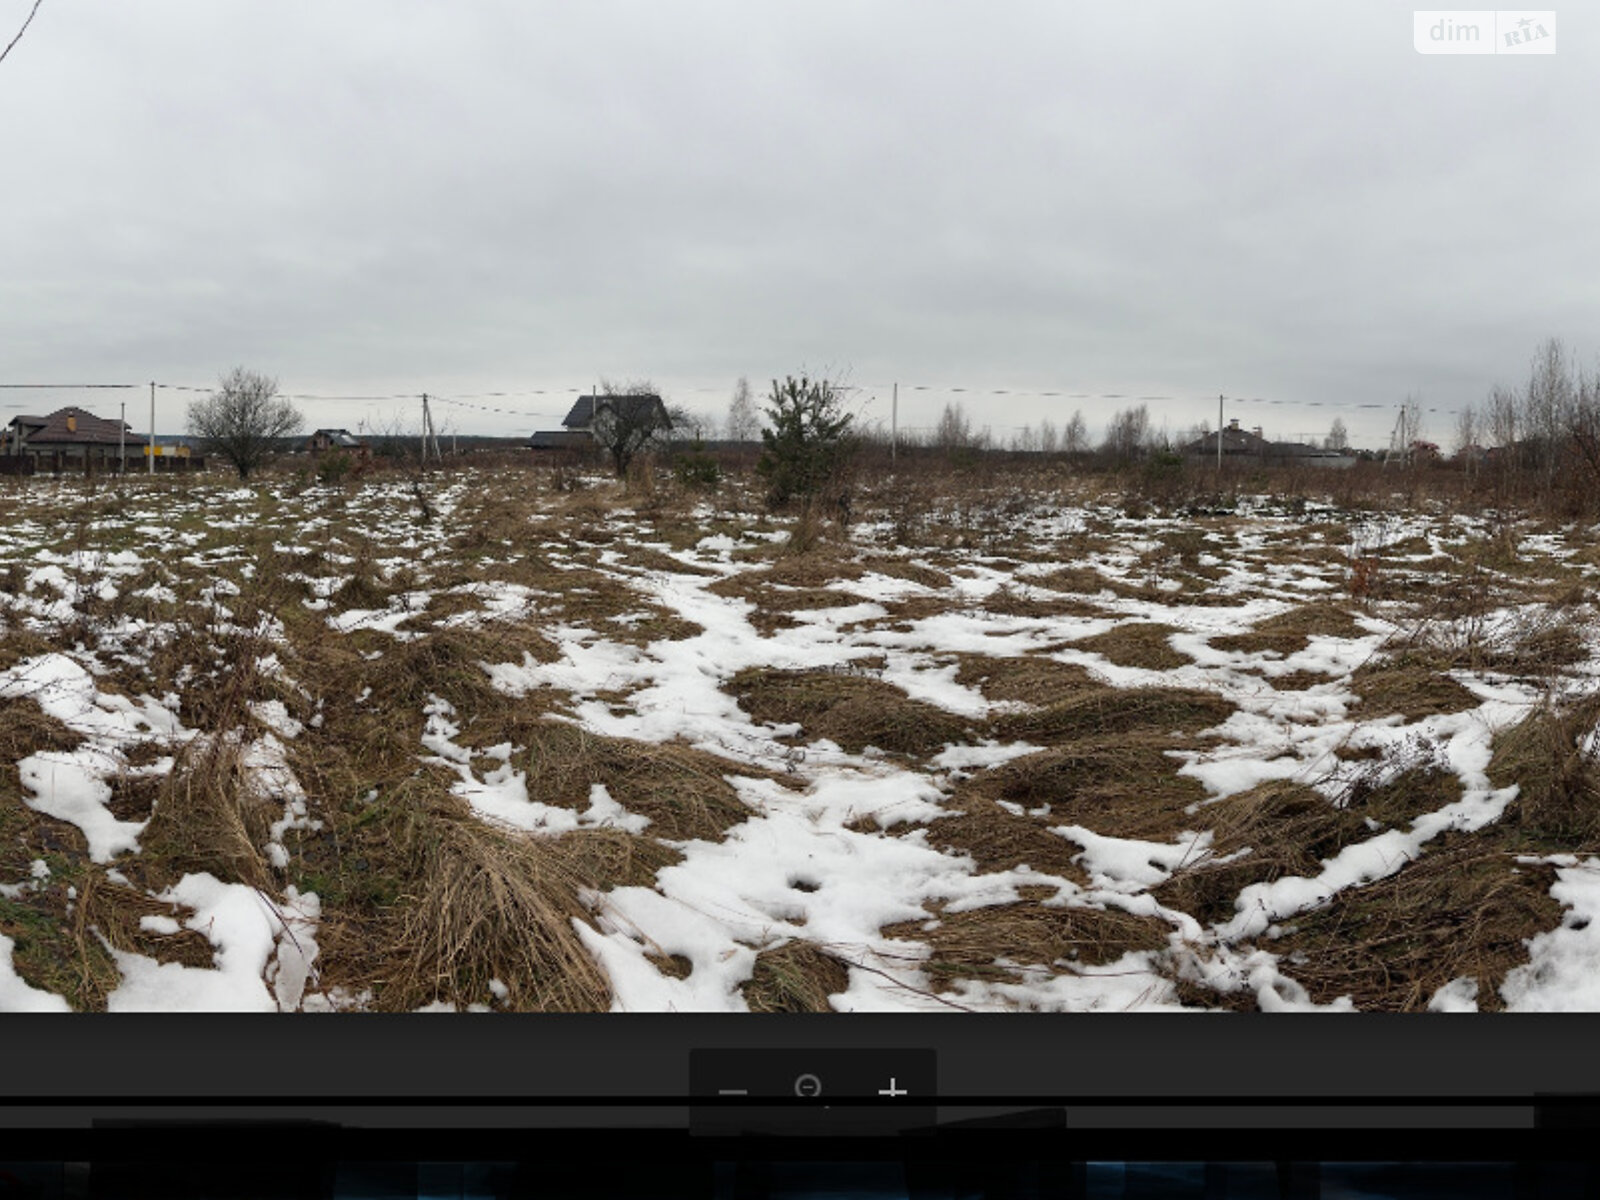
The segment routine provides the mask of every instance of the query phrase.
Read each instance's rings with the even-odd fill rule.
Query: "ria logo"
[[[1552,54],[1555,50],[1555,11],[1431,10],[1414,12],[1414,46],[1422,54]]]

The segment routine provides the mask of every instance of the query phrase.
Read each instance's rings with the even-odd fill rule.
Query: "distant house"
[[[562,421],[563,429],[559,431],[537,431],[530,438],[529,447],[540,450],[584,448],[592,446],[602,437],[605,419],[608,412],[624,423],[639,429],[672,429],[670,414],[660,396],[652,394],[586,396],[579,397]]]
[[[558,430],[556,431],[538,431],[532,434],[528,443],[531,448],[537,450],[593,449],[594,440],[590,432],[582,431]]]
[[[306,452],[315,455],[338,451],[345,452],[359,459],[366,459],[370,457],[370,449],[367,443],[343,429],[319,429],[308,438],[305,447]]]
[[[660,396],[652,394],[580,396],[561,423],[566,430],[594,433],[608,410],[621,420],[631,424],[671,428],[671,419]]]
[[[127,456],[142,466],[148,439],[134,433],[125,422],[100,418],[78,407],[65,407],[46,416],[17,416],[8,423],[4,436],[3,453],[14,458],[31,460],[32,469],[54,472],[80,471],[86,474],[118,470]]]
[[[1221,451],[1224,459],[1246,456],[1258,458],[1265,455],[1270,444],[1263,436],[1259,427],[1249,431],[1242,429],[1238,420],[1234,418],[1225,429],[1205,435],[1196,441],[1181,447],[1185,455],[1215,459],[1218,453],[1218,440],[1222,442]]]
[[[1263,465],[1282,466],[1311,466],[1341,468],[1352,466],[1356,460],[1352,454],[1299,442],[1271,441],[1265,438],[1260,427],[1246,431],[1236,418],[1223,430],[1207,435],[1182,447],[1184,455],[1215,462],[1220,438],[1223,461],[1255,460]]]

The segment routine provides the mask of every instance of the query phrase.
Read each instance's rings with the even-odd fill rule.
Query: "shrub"
[[[811,500],[828,485],[836,482],[859,446],[852,427],[852,415],[843,411],[840,393],[832,383],[802,376],[798,380],[791,376],[781,384],[774,380],[766,415],[772,424],[762,429],[763,452],[756,468],[769,484],[768,501],[775,508],[799,497],[809,509]]]

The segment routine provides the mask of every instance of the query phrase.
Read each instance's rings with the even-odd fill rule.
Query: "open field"
[[[1101,484],[1047,471],[983,480],[882,480],[859,498],[849,530],[769,515],[738,478],[710,493],[511,466],[370,479],[335,489],[286,478],[0,482],[0,1009],[1032,1010],[1162,1008],[1600,1008],[1600,784],[1595,532],[1588,527],[1398,502],[1387,511],[1234,496],[1198,512],[1124,500]]]

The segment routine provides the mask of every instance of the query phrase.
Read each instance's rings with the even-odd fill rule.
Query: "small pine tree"
[[[756,468],[769,484],[768,502],[778,507],[798,497],[808,510],[814,497],[836,479],[857,449],[852,414],[844,412],[838,388],[826,381],[789,377],[781,384],[774,379],[768,405],[764,411],[771,425],[760,430],[764,448]]]

